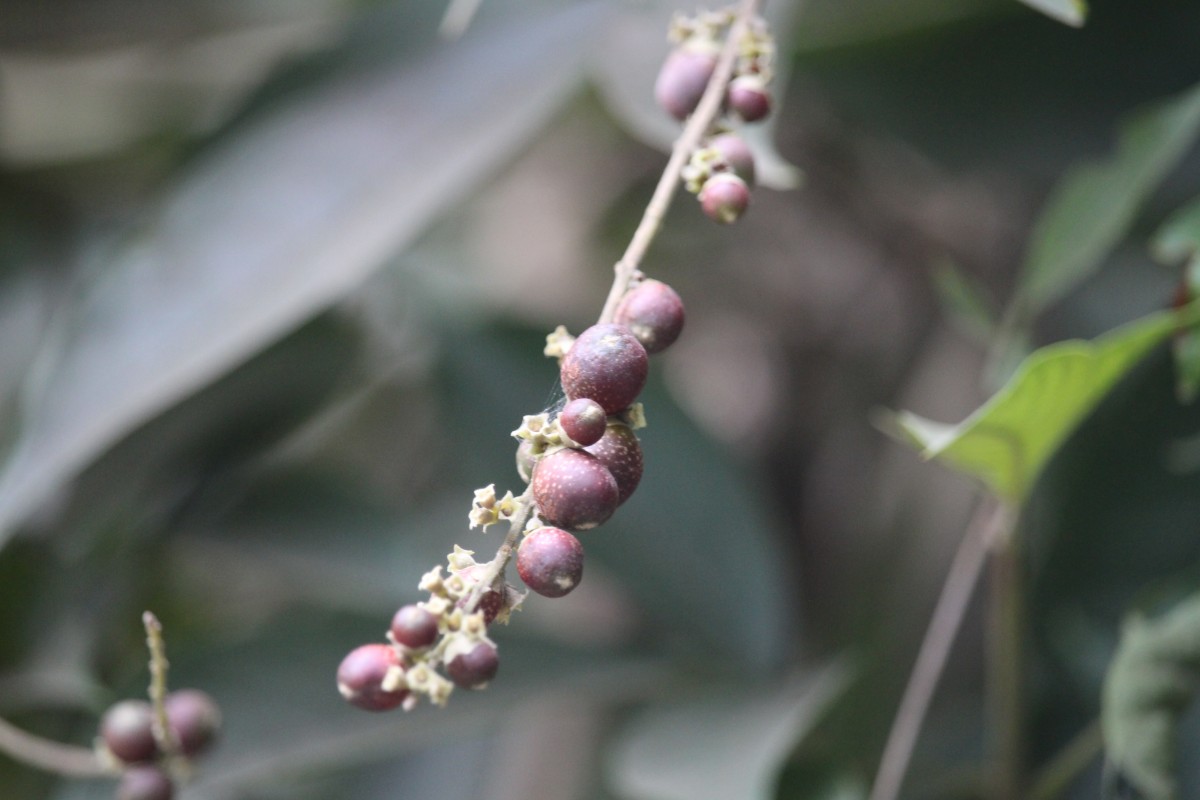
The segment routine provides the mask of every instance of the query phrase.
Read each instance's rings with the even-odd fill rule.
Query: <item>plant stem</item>
[[[712,76],[700,101],[673,147],[670,158],[639,224],[624,254],[614,267],[615,277],[598,322],[611,323],[618,304],[628,288],[629,282],[659,230],[679,186],[682,171],[719,114],[727,86],[732,76],[740,42],[748,30],[752,18],[757,15],[762,0],[742,0],[729,30]]]
[[[1007,515],[1003,507],[987,499],[980,506],[968,527],[951,565],[888,737],[869,800],[893,800],[898,796],[921,728],[950,651],[978,581],[992,541],[1007,527]]]
[[[1023,646],[1023,586],[1021,566],[1010,530],[995,540],[991,566],[989,628],[990,633],[989,674],[987,697],[994,736],[992,744],[996,771],[996,797],[1000,800],[1021,800],[1023,785],[1023,683],[1022,668]]]
[[[109,774],[110,770],[105,766],[91,749],[61,743],[33,735],[12,725],[0,718],[0,750],[16,760],[38,769],[70,777],[101,777]]]
[[[150,655],[149,665],[151,680],[147,691],[154,710],[154,722],[152,729],[156,741],[161,752],[169,758],[178,754],[178,744],[170,728],[165,707],[166,687],[166,678],[169,666],[166,656],[161,623],[151,611],[145,611],[142,618],[147,638],[147,645]]]
[[[518,499],[518,509],[510,522],[510,528],[503,542],[467,598],[464,610],[469,613],[475,610],[484,593],[490,589],[504,570],[511,557],[518,538],[532,510],[533,502],[532,483]]]
[[[1028,800],[1054,800],[1062,795],[1080,773],[1099,756],[1103,750],[1104,742],[1100,720],[1095,720],[1078,734],[1042,768],[1032,782],[1028,796]]]

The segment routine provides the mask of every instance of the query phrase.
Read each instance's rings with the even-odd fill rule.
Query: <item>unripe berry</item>
[[[713,176],[706,181],[699,194],[699,199],[704,213],[713,220],[727,225],[737,220],[749,205],[749,190],[745,182],[734,174],[722,173]]]
[[[472,649],[454,656],[446,665],[447,676],[460,688],[482,688],[497,674],[499,663],[497,649],[486,642],[480,642]]]
[[[725,158],[736,174],[744,180],[749,186],[755,182],[755,164],[752,152],[744,139],[734,133],[724,133],[716,136],[709,142],[709,146],[715,149]]]
[[[529,482],[531,478],[533,469],[537,459],[536,447],[533,442],[526,440],[522,440],[518,446],[515,457],[517,470],[520,477],[525,483]]]
[[[615,321],[628,327],[650,355],[661,352],[674,342],[681,333],[685,319],[685,312],[681,298],[671,287],[657,280],[646,280],[623,297],[615,312]]]
[[[624,325],[608,324],[597,324],[581,333],[563,360],[559,376],[568,399],[588,398],[598,403],[606,414],[615,414],[630,406],[636,399],[645,384],[648,372],[648,358],[645,349],[633,334]]]
[[[124,700],[107,709],[100,722],[100,735],[109,751],[124,763],[134,763],[154,760],[158,754],[157,744],[153,734],[154,714],[152,706],[147,701],[133,700]]]
[[[598,458],[581,450],[563,449],[544,457],[535,468],[532,483],[534,497],[540,517],[549,524],[572,530],[586,530],[600,525],[610,517],[619,503],[619,487],[614,477]]]
[[[755,75],[745,75],[736,78],[729,84],[726,97],[728,106],[745,122],[756,122],[769,115],[771,108],[771,97],[762,79]]]
[[[136,766],[124,771],[117,788],[116,800],[171,800],[174,795],[172,782],[165,772],[157,766]]]
[[[661,68],[655,84],[655,97],[660,106],[676,119],[683,121],[696,109],[714,72],[717,62],[717,55],[709,49],[686,47],[671,51]]]
[[[582,578],[584,551],[578,539],[566,531],[553,527],[547,526],[538,529],[527,535],[518,548],[517,559],[517,570],[522,580],[533,591],[544,596],[554,598],[563,596],[572,591]]]
[[[183,755],[190,757],[201,753],[211,746],[220,727],[221,717],[218,707],[209,695],[197,689],[186,689],[171,693],[165,699],[164,703],[169,725]]]
[[[406,689],[388,692],[381,687],[390,667],[402,665],[400,656],[392,647],[382,644],[367,644],[354,649],[342,660],[337,672],[338,688],[343,697],[351,704],[368,711],[381,711],[393,709],[401,704],[409,693]]]
[[[581,446],[594,445],[603,435],[608,420],[603,408],[595,401],[587,398],[579,398],[568,402],[558,416],[559,425],[572,441]]]
[[[604,465],[615,480],[618,487],[619,496],[618,505],[623,504],[634,493],[642,477],[644,465],[642,452],[639,441],[632,428],[623,423],[613,421],[607,426],[605,434],[599,442],[584,450],[594,456]]]
[[[437,616],[427,610],[416,605],[407,605],[400,608],[394,616],[390,628],[393,639],[399,644],[416,649],[427,647],[435,642],[439,632]]]

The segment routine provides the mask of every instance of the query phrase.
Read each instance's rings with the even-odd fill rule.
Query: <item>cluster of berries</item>
[[[773,74],[774,45],[763,20],[755,19],[738,42],[733,77],[726,89],[722,117],[708,133],[708,137],[692,155],[684,174],[686,188],[698,196],[703,212],[714,221],[728,224],[738,219],[749,205],[750,191],[755,175],[753,156],[745,141],[732,131],[735,123],[758,123],[770,114],[772,103],[769,87]],[[677,45],[661,68],[655,87],[656,100],[667,112],[682,122],[696,110],[717,66],[720,43],[735,19],[732,11],[702,12],[694,17],[678,17],[673,21],[670,38]]]
[[[174,795],[174,778],[186,773],[188,760],[203,753],[211,747],[220,726],[220,713],[214,701],[204,692],[194,689],[185,689],[168,694],[164,701],[167,723],[167,730],[158,730],[154,706],[144,700],[124,700],[110,707],[101,718],[97,748],[103,760],[122,771],[117,790],[117,800],[170,800]]]

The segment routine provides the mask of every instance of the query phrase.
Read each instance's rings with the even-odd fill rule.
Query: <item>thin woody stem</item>
[[[101,777],[109,774],[110,770],[105,766],[91,749],[61,743],[36,736],[18,728],[0,718],[0,750],[14,759],[32,767],[70,777]]]
[[[612,321],[618,304],[628,288],[629,282],[659,230],[679,186],[683,169],[719,114],[727,86],[732,76],[739,45],[749,29],[752,20],[758,13],[762,0],[742,0],[728,33],[712,76],[698,105],[674,145],[670,158],[639,224],[624,254],[614,267],[615,276],[600,317],[599,323],[608,323]]]
[[[489,590],[504,570],[510,559],[518,538],[532,510],[533,502],[533,492],[531,484],[517,500],[517,510],[510,522],[510,528],[504,540],[493,559],[489,561],[478,582],[472,589],[464,605],[467,612],[473,612],[485,592]]]

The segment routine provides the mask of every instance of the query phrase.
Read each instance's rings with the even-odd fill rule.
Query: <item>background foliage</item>
[[[1166,306],[1197,244],[1183,208],[1200,193],[1195,45],[1200,10],[1191,4],[1096,0],[1078,30],[1008,0],[817,0],[769,3],[785,66],[779,115],[756,139],[766,182],[751,210],[734,229],[714,229],[684,197],[645,264],[688,301],[688,331],[655,367],[647,393],[646,476],[638,495],[588,541],[588,579],[569,599],[532,602],[499,637],[504,665],[488,692],[458,695],[448,709],[374,718],[344,706],[332,685],[335,665],[351,646],[379,638],[389,616],[455,542],[488,555],[498,542],[465,529],[472,488],[517,488],[508,430],[554,400],[554,367],[538,355],[545,332],[560,322],[578,330],[596,316],[615,262],[658,175],[675,128],[650,102],[672,2],[492,0],[456,42],[436,37],[444,6],[422,0],[149,3],[144,0],[10,0],[0,14],[0,716],[50,737],[87,744],[107,703],[142,691],[146,679],[139,613],[152,607],[165,623],[174,684],[205,687],[227,711],[225,742],[185,798],[798,798],[859,798],[870,777],[929,611],[978,489],[971,480],[918,460],[869,424],[883,406],[950,423],[968,417],[1035,344],[1096,335]],[[1028,584],[1029,762],[1035,771],[1099,715],[1102,689],[1126,612],[1186,596],[1200,557],[1200,415],[1177,399],[1171,354],[1160,344],[1112,391],[1020,490]],[[912,797],[985,797],[982,616],[974,613],[955,651],[907,785]],[[5,799],[110,797],[110,784],[59,781],[0,758]],[[1178,765],[1183,797],[1200,792],[1199,721],[1183,701]],[[1102,769],[1096,758],[1063,797],[1097,797]],[[1017,416],[1041,423],[1042,400]],[[1076,4],[1033,2],[1063,16]]]

